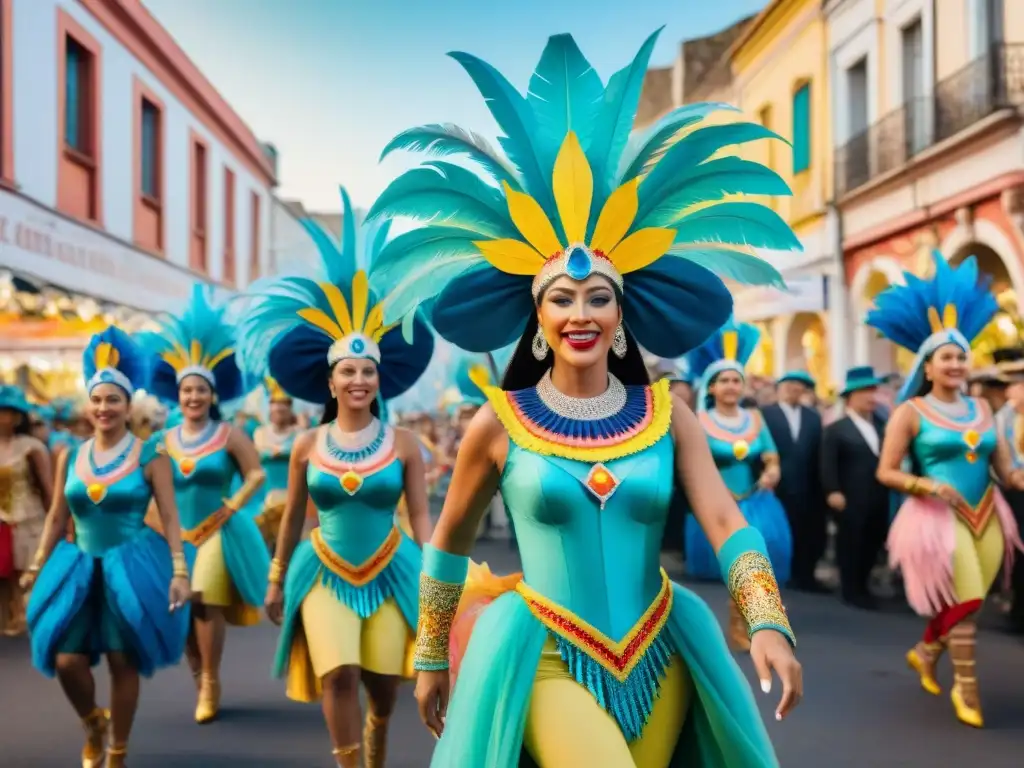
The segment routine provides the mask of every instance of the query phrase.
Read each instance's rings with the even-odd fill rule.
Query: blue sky
[[[469,78],[445,53],[460,49],[487,59],[523,91],[548,35],[569,31],[604,79],[627,63],[650,32],[666,24],[651,64],[670,64],[680,41],[713,32],[762,7],[766,0],[525,0],[494,4],[481,0],[145,0],[148,7],[261,139],[274,142],[280,152],[281,196],[300,199],[312,210],[338,210],[337,185],[345,184],[357,206],[367,207],[392,177],[411,164],[413,158],[396,156],[378,165],[379,152],[391,137],[408,127],[435,122],[452,122],[493,138],[497,128]]]

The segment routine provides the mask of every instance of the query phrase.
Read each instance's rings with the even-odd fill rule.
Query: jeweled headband
[[[531,287],[535,303],[551,283],[563,276],[567,276],[576,281],[581,282],[593,275],[601,275],[609,279],[621,292],[623,288],[623,278],[612,262],[603,253],[591,251],[588,247],[582,244],[575,244],[568,247],[561,253],[548,259],[534,279]]]
[[[93,336],[83,355],[83,370],[86,377],[86,389],[89,394],[98,386],[105,384],[113,384],[121,388],[131,397],[137,389],[146,386],[149,370],[147,356],[129,335],[114,327],[110,327],[102,332]]]

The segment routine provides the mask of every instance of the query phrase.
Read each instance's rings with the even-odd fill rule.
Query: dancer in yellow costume
[[[388,726],[402,678],[411,676],[411,650],[417,618],[417,592],[421,555],[418,545],[431,535],[420,443],[411,432],[388,426],[382,404],[410,388],[427,367],[433,350],[433,336],[421,320],[411,323],[412,343],[405,342],[402,328],[384,326],[377,292],[387,285],[377,282],[372,260],[387,241],[388,224],[358,228],[345,190],[341,248],[314,221],[303,222],[320,249],[326,275],[319,281],[287,276],[262,285],[241,330],[243,354],[250,370],[266,369],[287,393],[304,401],[325,403],[322,425],[297,437],[291,456],[286,505],[271,569],[265,604],[271,619],[284,625],[274,666],[275,675],[286,677],[288,697],[309,703],[320,698],[337,765],[377,768],[384,765]],[[305,517],[307,494],[316,505],[320,523],[307,541],[298,544]],[[416,543],[395,525],[395,508],[404,494]],[[369,275],[357,265],[357,233],[368,249]],[[359,696],[360,682],[366,691],[369,711],[363,724]]]
[[[978,728],[983,722],[976,672],[976,616],[1001,567],[1011,570],[1014,550],[1022,546],[1012,512],[992,479],[993,471],[1005,486],[1024,490],[1024,470],[1014,468],[1007,442],[999,436],[990,407],[984,400],[963,396],[971,342],[989,322],[999,307],[989,290],[990,278],[981,279],[973,256],[954,269],[936,252],[934,278],[924,281],[908,273],[906,286],[894,286],[880,294],[866,321],[892,341],[918,354],[898,399],[902,402],[888,422],[878,468],[879,481],[908,496],[892,523],[888,540],[890,562],[902,570],[908,601],[918,614],[930,618],[922,638],[907,654],[907,661],[918,673],[924,690],[937,696],[941,690],[936,678],[936,664],[948,648],[955,673],[950,696],[959,721]],[[903,461],[909,455],[915,467],[910,473],[903,471]]]
[[[512,768],[516,766],[630,768],[776,766],[777,759],[748,686],[713,615],[696,595],[672,583],[660,568],[659,551],[675,478],[679,479],[721,562],[723,575],[750,627],[752,659],[766,688],[774,668],[784,685],[776,717],[784,717],[801,697],[801,671],[762,536],[748,526],[716,469],[703,432],[692,411],[669,394],[667,382],[650,385],[640,348],[673,359],[701,343],[729,319],[733,299],[706,263],[746,282],[780,282],[773,268],[736,247],[755,226],[766,247],[797,248],[796,237],[775,214],[748,200],[720,202],[724,192],[785,190],[772,171],[719,153],[729,145],[774,135],[756,124],[698,126],[714,106],[693,104],[669,115],[643,140],[628,142],[654,35],[633,62],[604,85],[568,34],[551,37],[524,97],[491,66],[467,53],[451,54],[477,83],[501,129],[508,161],[448,125],[412,129],[393,140],[388,149],[429,147],[433,154],[468,153],[488,179],[436,158],[396,179],[377,201],[369,216],[415,215],[428,223],[382,260],[380,269],[402,267],[407,278],[385,301],[385,322],[397,321],[425,304],[436,332],[465,351],[483,353],[519,341],[500,388],[490,387],[462,442],[442,517],[424,554],[417,652],[417,697],[426,725],[441,737],[432,758],[434,768]],[[525,572],[481,610],[471,599],[453,628],[481,515],[499,488],[515,527]],[[464,649],[449,706],[452,640]]]

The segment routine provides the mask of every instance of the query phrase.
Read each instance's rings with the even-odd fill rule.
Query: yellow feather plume
[[[352,326],[354,331],[362,331],[364,327],[367,314],[369,299],[369,287],[367,275],[363,270],[358,270],[354,276],[352,284]]]
[[[119,361],[119,351],[109,343],[104,342],[97,345],[94,361],[97,370],[101,370],[105,368],[116,368]]]
[[[296,313],[307,322],[323,331],[331,338],[335,340],[342,338],[345,334],[339,324],[332,319],[319,309],[315,308],[303,308]]]
[[[738,345],[738,333],[735,331],[727,331],[723,333],[722,343],[723,347],[723,355],[725,360],[735,361],[737,359]]]
[[[608,257],[622,275],[645,268],[667,253],[672,244],[676,234],[675,230],[651,227],[638,230],[618,244]]]
[[[190,347],[189,361],[191,365],[200,365],[203,359],[203,355],[201,343],[197,340],[192,340]]]
[[[364,330],[364,333],[376,342],[379,342],[387,330],[384,325],[383,303],[377,303],[371,310],[367,318]]]
[[[265,377],[264,384],[271,402],[276,402],[291,401],[290,397],[281,387],[276,380],[271,377]]]
[[[550,257],[561,252],[563,248],[550,221],[537,201],[528,194],[516,191],[503,181],[503,185],[510,217],[525,240],[542,255]]]
[[[635,218],[638,208],[638,193],[639,179],[632,179],[619,187],[609,196],[601,212],[589,245],[593,251],[598,251],[607,255],[616,247],[627,233]]]
[[[937,308],[929,306],[927,313],[930,327],[934,334],[944,329]]]
[[[334,327],[338,329],[338,334],[331,337],[337,340],[353,332],[351,316],[348,305],[341,291],[335,284],[324,282],[320,286],[331,308],[334,317],[331,321]]]
[[[509,239],[497,239],[484,241],[474,241],[474,245],[485,259],[494,267],[507,274],[530,276],[532,277],[538,274],[546,258],[527,244],[517,240]]]
[[[943,327],[946,329],[956,329],[958,326],[958,316],[957,307],[952,304],[947,304],[943,310]]]
[[[492,385],[490,373],[486,366],[480,364],[476,364],[471,366],[468,372],[469,379],[478,387],[482,390],[487,387]]]
[[[552,177],[553,193],[563,228],[569,244],[584,242],[589,218],[593,194],[593,174],[576,134],[570,130],[563,142],[555,160]]]

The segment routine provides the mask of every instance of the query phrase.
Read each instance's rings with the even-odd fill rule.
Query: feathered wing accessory
[[[750,248],[797,249],[800,244],[788,226],[771,209],[735,196],[790,194],[781,177],[760,164],[721,154],[722,149],[777,135],[757,124],[701,125],[711,111],[731,108],[716,104],[687,105],[672,112],[637,140],[630,141],[644,76],[658,32],[646,41],[633,61],[604,84],[569,34],[550,37],[524,97],[492,65],[466,53],[449,54],[470,74],[503,133],[499,140],[504,157],[472,133],[448,125],[430,125],[403,132],[385,148],[384,154],[400,149],[426,152],[435,158],[395,179],[372,207],[369,218],[407,216],[427,224],[392,240],[380,255],[378,269],[397,276],[385,301],[385,322],[397,322],[425,303],[437,332],[456,345],[474,353],[494,350],[518,340],[536,297],[560,275],[580,280],[600,274],[624,291],[624,322],[643,347],[657,356],[673,358],[700,344],[730,317],[733,301],[719,276],[744,283],[785,285],[775,269],[750,253]],[[471,160],[476,172],[441,158],[455,156]]]
[[[166,402],[177,403],[179,386],[184,377],[197,375],[205,379],[212,387],[219,403],[228,403],[246,394],[247,383],[236,361],[235,328],[226,318],[227,305],[213,302],[213,288],[198,282],[193,288],[191,301],[180,315],[166,314],[158,318],[159,330],[136,336],[156,357],[150,391]]]
[[[378,364],[381,397],[387,400],[405,392],[424,373],[433,351],[433,336],[424,321],[413,315],[406,321],[408,342],[397,324],[385,324],[384,310],[377,297],[389,287],[390,275],[376,275],[376,260],[388,238],[389,222],[358,226],[348,195],[342,187],[343,220],[340,243],[335,241],[316,221],[308,219],[301,222],[317,246],[322,262],[321,279],[287,276],[264,280],[250,295],[251,303],[239,329],[240,359],[244,368],[273,378],[290,396],[309,402],[324,403],[329,397],[328,379],[332,365],[344,358],[371,359]]]
[[[86,383],[86,391],[90,393],[96,386],[106,383],[115,384],[123,389],[129,397],[148,385],[150,373],[150,358],[128,333],[112,326],[92,337],[83,354],[83,370]]]
[[[699,346],[689,352],[685,358],[689,375],[699,380],[698,408],[702,410],[706,406],[708,385],[715,376],[725,370],[735,370],[743,376],[746,365],[756,349],[760,339],[760,332],[756,326],[745,323],[737,323],[731,316],[726,324]]]
[[[466,405],[481,406],[487,401],[484,392],[485,388],[494,385],[488,365],[475,358],[465,358],[460,362],[455,378],[458,389],[462,396],[462,404]]]
[[[933,253],[934,273],[930,279],[920,278],[910,273],[904,273],[905,285],[890,286],[875,298],[875,307],[866,316],[865,322],[891,341],[918,355],[899,395],[900,403],[919,390],[922,383],[924,362],[936,349],[947,344],[954,344],[969,353],[971,343],[999,311],[998,303],[990,291],[991,276],[980,274],[975,256],[969,257],[956,267],[949,264],[939,251]]]

